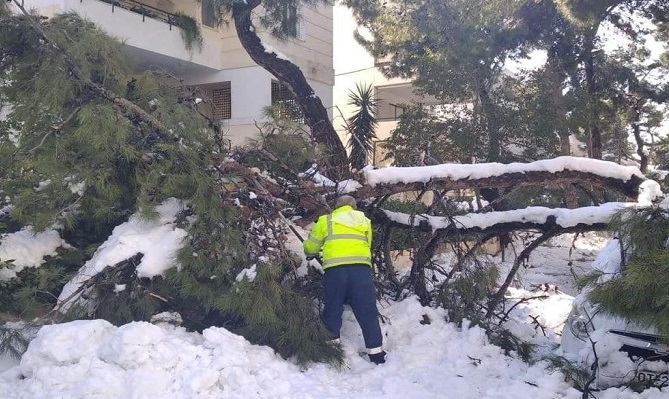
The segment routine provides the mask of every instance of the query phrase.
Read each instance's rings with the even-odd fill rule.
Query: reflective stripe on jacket
[[[347,204],[336,209],[330,214],[320,217],[303,245],[305,254],[309,256],[315,256],[322,248],[323,269],[331,267],[346,264],[364,264],[372,267],[371,256],[372,230],[371,221],[361,212],[354,209]]]

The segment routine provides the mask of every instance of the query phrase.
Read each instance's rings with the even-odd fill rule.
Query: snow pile
[[[383,325],[389,362],[378,367],[358,355],[363,346],[361,334],[350,311],[345,311],[342,339],[348,362],[341,371],[319,364],[303,370],[275,355],[270,348],[254,345],[222,328],[209,328],[200,335],[167,324],[155,325],[137,321],[117,328],[102,320],[82,321],[43,327],[18,366],[0,374],[0,392],[8,399],[53,397],[82,398],[118,398],[141,397],[180,398],[286,398],[293,397],[316,398],[425,398],[446,397],[462,399],[531,397],[536,399],[581,398],[581,393],[568,386],[559,372],[550,372],[542,362],[531,365],[513,357],[505,356],[500,348],[489,343],[483,330],[466,324],[460,329],[446,322],[443,310],[422,307],[414,297],[381,309],[386,319]],[[620,388],[601,391],[601,398],[637,398],[658,399],[667,394],[654,389],[638,394]]]
[[[592,269],[603,274],[598,278],[598,282],[602,283],[609,280],[617,275],[621,269],[622,259],[620,243],[619,239],[612,239],[606,244],[592,264]]]
[[[573,297],[559,291],[557,287],[552,285],[542,286],[531,292],[523,289],[509,288],[507,296],[511,303],[520,302],[509,314],[510,318],[503,326],[516,336],[521,337],[526,341],[536,345],[540,356],[550,354],[552,348],[559,340],[565,322],[572,306]],[[524,298],[535,298],[526,302]]]
[[[0,396],[4,399],[65,397],[74,399],[148,397],[173,398],[284,398],[293,397],[316,398],[426,398],[445,397],[463,399],[496,398],[578,399],[583,395],[569,386],[560,372],[549,370],[544,362],[528,364],[514,357],[505,356],[502,349],[489,343],[483,330],[465,323],[461,328],[445,321],[444,310],[422,307],[414,297],[398,303],[380,303],[388,362],[377,367],[358,354],[364,346],[360,330],[351,311],[346,307],[342,332],[342,342],[346,355],[346,365],[341,371],[319,364],[303,370],[275,355],[270,348],[254,345],[222,328],[209,328],[199,335],[169,324],[153,324],[137,322],[118,327],[101,320],[81,321],[43,327],[18,366],[0,373]],[[540,347],[540,354],[548,354],[558,341],[558,333],[570,307],[570,298],[545,281],[559,274],[569,274],[570,267],[583,267],[601,245],[587,246],[579,239],[572,254],[566,255],[572,240],[555,238],[555,246],[541,247],[532,254],[528,267],[518,277],[527,286],[536,287],[531,292],[520,288],[511,289],[512,298],[539,297],[515,306],[505,326]],[[667,397],[667,390],[650,389],[638,394],[627,389],[612,388],[597,392],[598,399],[658,399]],[[611,349],[609,359],[620,355]]]
[[[483,329],[466,326],[460,330],[445,322],[443,312],[421,307],[414,298],[394,305],[383,311],[393,324],[385,325],[388,335],[389,362],[378,368],[356,354],[363,342],[351,313],[346,313],[343,338],[348,356],[348,365],[342,372],[320,364],[302,372],[294,365],[279,358],[267,347],[255,346],[222,328],[209,328],[200,335],[169,326],[137,322],[118,327],[101,320],[72,322],[67,324],[43,327],[18,366],[0,375],[0,390],[11,398],[57,397],[80,398],[102,397],[107,398],[148,397],[175,398],[273,398],[296,397],[319,398],[352,397],[377,398],[433,398],[449,391],[456,398],[514,398],[518,395],[536,398],[559,398],[558,392],[565,392],[575,399],[579,394],[567,386],[560,375],[547,373],[542,365],[530,366],[517,359],[504,356],[500,348],[488,343]],[[431,320],[431,324],[420,324],[424,314]]]
[[[17,273],[27,267],[38,267],[45,262],[44,256],[57,256],[56,248],[63,247],[68,248],[69,246],[60,236],[58,232],[53,230],[46,231],[35,234],[30,227],[24,229],[14,233],[4,234],[0,235],[0,263],[9,262],[13,265],[8,268],[0,268],[0,281],[8,280],[16,277]]]

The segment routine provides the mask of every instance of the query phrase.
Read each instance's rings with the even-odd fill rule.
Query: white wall
[[[170,27],[167,23],[150,18],[144,18],[139,14],[124,9],[117,6],[112,10],[112,5],[101,1],[93,0],[25,0],[26,8],[38,8],[44,14],[51,16],[59,12],[75,11],[85,18],[92,21],[109,34],[122,40],[132,47],[149,50],[155,53],[192,62],[199,65],[217,69],[221,67],[222,48],[220,40],[208,40],[207,32],[203,30],[204,42],[202,52],[195,49],[189,53],[186,49],[180,33],[180,29],[174,26]]]

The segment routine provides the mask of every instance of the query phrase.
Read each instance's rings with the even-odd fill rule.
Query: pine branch
[[[17,7],[21,10],[31,25],[39,34],[44,42],[51,46],[55,51],[63,56],[66,62],[67,66],[73,77],[84,86],[89,88],[101,98],[105,99],[119,106],[130,119],[138,118],[145,123],[150,126],[165,139],[175,139],[175,135],[168,130],[161,122],[136,104],[116,94],[112,91],[84,77],[72,58],[65,49],[58,46],[49,36],[42,26],[25,8],[22,1],[16,0],[12,0]]]
[[[43,316],[38,318],[44,325],[48,321],[53,321],[63,315],[61,310],[65,310],[66,306],[71,306],[74,301],[79,298],[82,293],[88,289],[99,283],[103,275],[102,273],[98,273],[82,283],[77,289],[64,299],[56,304],[53,309]],[[142,259],[143,255],[144,254],[140,253],[109,267],[112,269],[121,270],[130,267],[136,267]]]

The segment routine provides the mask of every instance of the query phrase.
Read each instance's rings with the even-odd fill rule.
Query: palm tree
[[[348,145],[351,149],[350,160],[352,167],[359,170],[365,167],[368,163],[368,159],[373,149],[373,143],[376,138],[376,128],[378,124],[377,116],[378,105],[378,101],[375,97],[374,88],[371,84],[367,85],[356,84],[356,91],[349,91],[349,96],[348,105],[353,105],[358,109],[352,116],[348,118],[346,127],[350,135]]]

